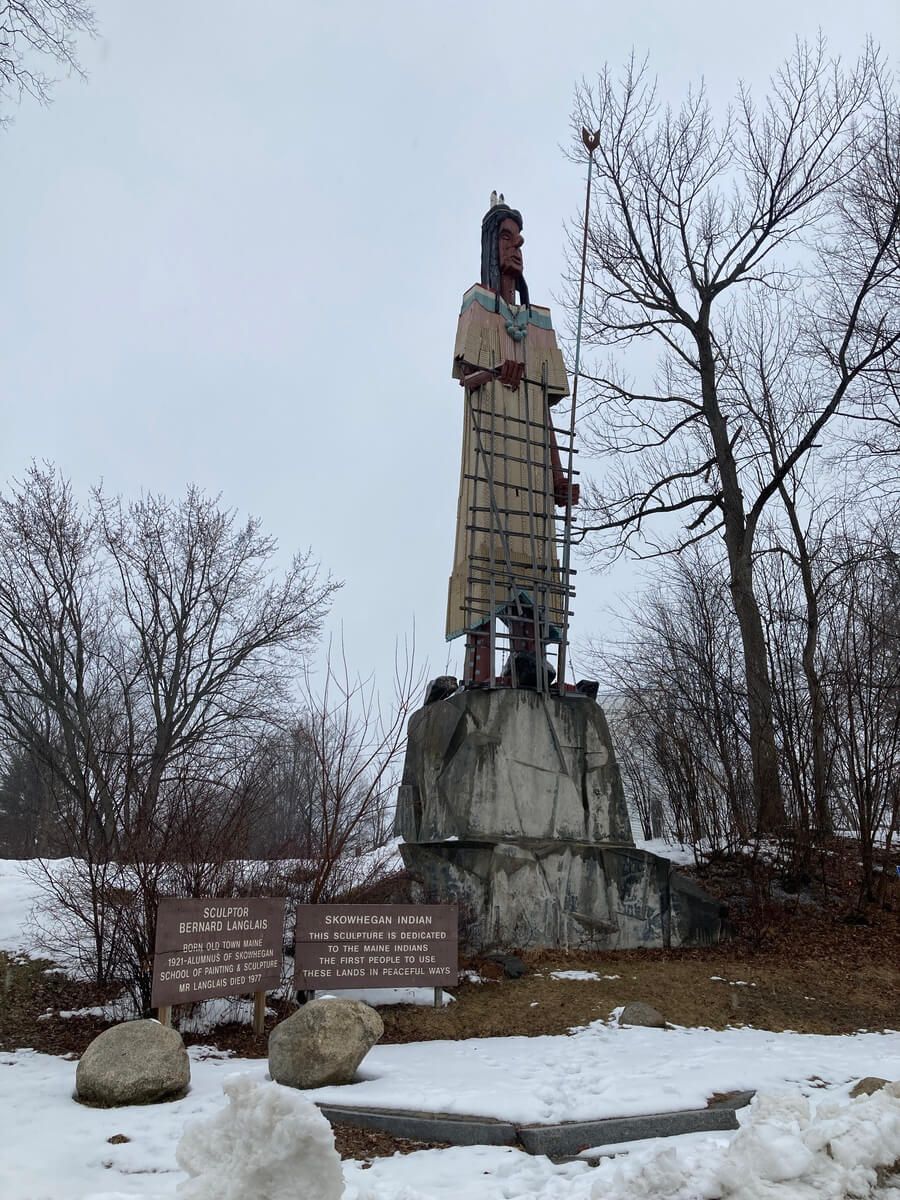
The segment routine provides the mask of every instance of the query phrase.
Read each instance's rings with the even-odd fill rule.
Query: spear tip
[[[596,132],[591,133],[587,128],[583,127],[581,132],[582,140],[590,155],[597,149],[600,141],[600,132],[599,128]]]

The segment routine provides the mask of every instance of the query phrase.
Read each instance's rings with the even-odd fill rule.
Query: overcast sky
[[[526,272],[533,300],[553,305],[558,328],[565,225],[582,204],[582,174],[562,156],[575,82],[636,51],[649,52],[664,98],[677,103],[690,82],[704,74],[715,102],[726,102],[740,76],[760,90],[796,35],[814,36],[820,25],[834,50],[854,58],[869,32],[895,57],[900,27],[898,0],[633,1],[624,5],[572,0],[320,2],[309,0],[157,0],[153,5],[95,0],[100,36],[82,48],[88,82],[63,80],[49,109],[26,100],[0,139],[0,482],[22,474],[32,458],[53,459],[81,492],[102,479],[112,492],[162,491],[177,496],[193,481],[244,513],[255,513],[287,554],[306,545],[345,586],[333,610],[332,629],[344,628],[349,655],[361,671],[389,671],[395,640],[416,627],[419,652],[434,673],[461,668],[461,643],[443,644],[447,578],[451,563],[461,431],[461,391],[449,376],[459,298],[478,275],[480,222],[494,187],[524,213]],[[577,642],[604,629],[607,607],[636,585],[633,570],[602,577],[580,575],[573,634]]]

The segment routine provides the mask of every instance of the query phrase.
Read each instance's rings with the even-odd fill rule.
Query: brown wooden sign
[[[450,904],[431,905],[302,904],[298,906],[295,942],[295,986],[299,989],[426,987],[456,986],[458,982],[458,906]]]
[[[151,1003],[154,1007],[175,1005],[217,997],[226,997],[264,991],[280,986],[283,942],[284,898],[188,899],[168,898],[160,901],[158,908]]]

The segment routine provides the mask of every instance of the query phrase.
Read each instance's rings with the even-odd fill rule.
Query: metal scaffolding
[[[571,502],[557,509],[554,482],[554,460],[568,464],[569,488],[577,473],[573,468],[573,429],[553,426],[545,366],[540,385],[522,379],[519,415],[510,415],[498,391],[502,386],[496,379],[466,394],[467,418],[474,437],[474,473],[463,476],[470,483],[466,522],[468,572],[465,586],[464,626],[475,633],[470,639],[470,653],[488,653],[490,685],[528,686],[544,694],[563,687],[562,679],[554,680],[557,662],[564,661],[573,592],[568,546],[571,536]],[[525,670],[535,678],[522,679]]]

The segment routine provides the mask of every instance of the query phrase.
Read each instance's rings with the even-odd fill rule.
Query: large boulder
[[[624,1006],[618,1018],[618,1024],[624,1026],[638,1026],[652,1028],[666,1028],[665,1018],[657,1009],[641,1001],[631,1001]]]
[[[309,1002],[273,1029],[269,1037],[269,1067],[271,1076],[279,1083],[298,1088],[313,1088],[352,1082],[361,1061],[385,1031],[382,1021],[375,1009],[359,1001],[322,999]]]
[[[184,1092],[190,1081],[189,1059],[180,1034],[153,1019],[125,1022],[102,1032],[87,1047],[76,1068],[76,1092],[79,1100],[102,1106],[116,1106],[153,1103],[170,1099]]]

